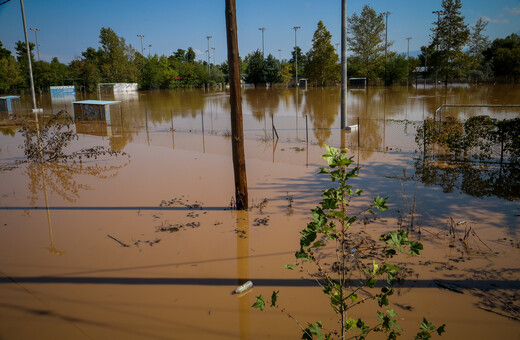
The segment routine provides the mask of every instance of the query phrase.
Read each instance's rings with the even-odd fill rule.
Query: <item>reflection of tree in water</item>
[[[72,141],[79,139],[78,134],[71,129],[72,119],[62,111],[52,117],[42,125],[41,132],[37,126],[24,125],[21,130],[24,140],[22,147],[27,159],[18,163],[28,163],[25,173],[31,180],[29,187],[31,204],[35,203],[38,197],[38,192],[49,188],[66,200],[72,202],[79,198],[79,191],[91,189],[88,185],[78,183],[75,176],[82,175],[93,176],[97,178],[104,179],[116,176],[119,169],[129,164],[129,157],[126,153],[112,150],[103,146],[96,146],[72,152],[66,152]],[[103,158],[102,162],[106,162],[108,157],[118,157],[125,156],[122,164],[116,165],[108,165],[100,164],[96,160]]]
[[[449,193],[458,190],[475,197],[495,196],[509,200],[520,200],[520,170],[517,164],[505,164],[501,166],[485,165],[468,162],[426,161],[422,159],[418,159],[415,163],[416,178],[422,182],[427,186],[437,185],[443,188],[443,191]]]
[[[247,103],[251,109],[252,116],[258,121],[262,121],[268,115],[273,115],[278,112],[278,108],[281,97],[281,92],[275,89],[261,88],[256,89],[249,89],[244,92],[244,98]]]
[[[121,165],[111,165],[87,164],[83,162],[70,163],[53,162],[44,164],[36,163],[30,163],[24,172],[31,180],[28,186],[30,193],[29,199],[31,204],[34,205],[38,198],[38,193],[44,191],[44,180],[47,189],[57,194],[65,200],[72,202],[76,201],[80,196],[80,190],[91,190],[90,186],[77,181],[77,176],[92,176],[101,179],[106,179],[114,177],[118,174],[118,170],[127,165],[127,162]]]
[[[317,139],[319,144],[323,145],[331,135],[331,128],[335,120],[335,118],[339,110],[340,96],[340,91],[336,88],[320,88],[322,89],[305,92],[305,104],[303,110],[303,115],[308,115],[313,123],[315,136]]]
[[[385,121],[384,116],[384,93],[385,89],[379,89],[367,88],[362,91],[356,91],[351,94],[354,105],[354,111],[349,113],[348,121],[349,125],[357,123],[357,117],[359,117],[359,125],[360,149],[366,151],[362,154],[364,158],[369,158],[374,150],[381,150],[383,147],[383,134]]]

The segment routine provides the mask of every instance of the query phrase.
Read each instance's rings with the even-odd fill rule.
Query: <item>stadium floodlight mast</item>
[[[150,43],[148,46],[148,54],[150,57],[151,53],[151,49],[152,45]]]
[[[282,49],[278,49],[279,55],[279,59],[281,63],[282,58],[281,51],[282,53]]]
[[[262,56],[265,57],[264,54],[264,31],[267,29],[264,27],[259,28],[257,29],[260,30],[262,33]]]
[[[295,74],[296,86],[299,86],[298,77],[298,61],[297,56],[298,58],[298,52],[297,47],[298,49],[297,40],[297,30],[301,28],[300,26],[294,26],[293,28],[295,32]]]
[[[208,74],[210,71],[210,49],[211,51],[210,46],[210,38],[211,40],[212,36],[206,36],[206,37],[208,41],[208,49],[207,51],[208,55],[207,59],[208,63]]]
[[[384,12],[381,14],[385,15],[385,65],[387,61],[388,39],[388,15],[392,13],[388,12]]]
[[[409,55],[410,45],[410,41],[412,38],[413,37],[408,37],[406,38],[408,42],[407,60],[408,59],[409,61]]]
[[[215,47],[211,47],[211,48],[213,51],[214,66],[215,64],[216,66],[216,59],[215,54],[216,48]]]
[[[38,61],[40,61],[39,48],[39,46],[37,36],[37,32],[41,30],[37,28],[30,28],[31,31],[34,31],[35,35],[36,45],[37,51]]]
[[[141,41],[141,55],[145,54],[144,53],[143,46],[143,40],[142,40],[144,37],[144,35],[138,34],[137,37],[139,37]]]

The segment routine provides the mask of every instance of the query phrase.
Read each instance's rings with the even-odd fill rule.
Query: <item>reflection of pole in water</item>
[[[237,286],[240,286],[249,280],[249,214],[248,210],[236,211],[237,249]],[[239,318],[239,323],[240,339],[248,339],[250,334],[250,301],[248,295],[238,296]]]
[[[306,156],[306,166],[308,169],[309,160],[308,162],[309,156],[309,148],[308,131],[308,115],[305,116],[306,134],[306,151],[307,149]]]
[[[298,135],[298,115],[299,111],[298,102],[299,96],[298,87],[295,87],[296,97],[296,112],[295,117],[296,115],[296,141],[298,141],[299,140]]]
[[[203,149],[203,153],[205,153],[205,139],[204,122],[204,111],[202,111],[201,114],[202,133],[202,139]]]
[[[173,113],[173,109],[170,110],[171,118],[171,124],[172,140],[172,148],[174,151],[174,130]]]
[[[46,182],[44,171],[45,169],[43,164],[39,165],[40,172],[42,179],[43,184],[45,201],[48,226],[50,240],[50,244],[48,248],[47,249],[52,253],[58,255],[62,255],[66,253],[55,248],[53,240],[52,227],[50,215],[49,205],[48,198]]]
[[[383,152],[387,151],[386,150],[386,104],[387,90],[385,87],[384,94],[384,123],[383,121],[384,129],[383,148]]]
[[[150,146],[149,132],[148,125],[148,117],[147,110],[145,107],[145,122],[147,137],[148,146]]]

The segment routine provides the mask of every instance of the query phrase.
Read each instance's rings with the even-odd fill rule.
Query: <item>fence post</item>
[[[501,146],[500,153],[500,164],[502,167],[503,162],[504,144],[504,135],[503,126],[501,123],[499,131],[500,133]]]
[[[425,160],[426,154],[426,120],[424,120],[423,123],[423,161]]]
[[[358,131],[358,152],[360,149],[360,119],[358,115],[357,119]]]
[[[307,145],[309,143],[308,134],[308,115],[305,116],[306,130],[306,141]]]

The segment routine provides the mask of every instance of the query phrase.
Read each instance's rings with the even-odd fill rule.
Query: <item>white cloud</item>
[[[483,16],[482,19],[491,23],[501,24],[505,24],[509,22],[509,20],[507,19],[492,19],[486,16]]]
[[[517,6],[512,8],[505,8],[506,11],[511,15],[520,15],[520,5]]]

